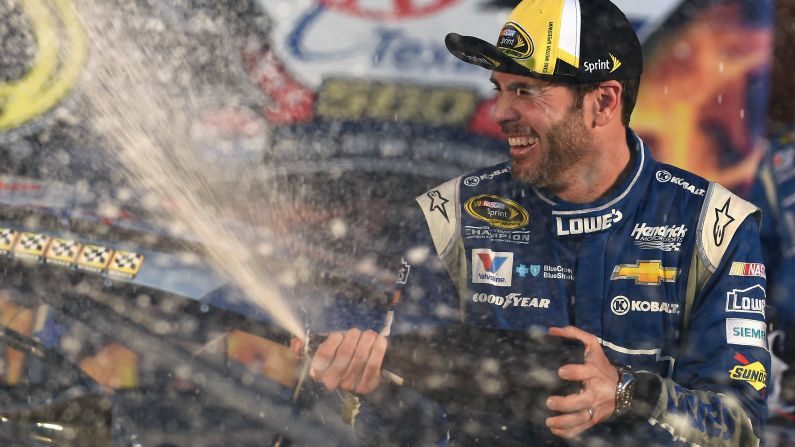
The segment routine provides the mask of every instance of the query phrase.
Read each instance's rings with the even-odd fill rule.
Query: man
[[[562,380],[581,383],[581,393],[551,397],[545,401],[551,415],[543,422],[558,438],[627,436],[637,442],[668,444],[682,442],[703,445],[758,445],[766,415],[767,373],[770,361],[765,334],[765,282],[759,240],[759,210],[718,185],[652,159],[645,144],[628,128],[642,70],[642,53],[636,34],[622,12],[607,0],[523,0],[501,30],[496,46],[476,38],[449,34],[446,47],[459,59],[491,70],[497,96],[493,117],[502,127],[510,147],[510,162],[447,181],[417,198],[421,214],[416,241],[407,245],[391,332],[413,331],[426,325],[462,324],[521,331],[536,327],[549,328],[549,335],[578,340],[585,346],[584,364],[568,364],[556,371]],[[318,349],[310,374],[329,388],[366,394],[378,387],[381,363],[388,348],[387,338],[374,332],[355,329],[331,334]],[[495,422],[486,430],[501,431]],[[519,439],[530,446],[535,438]]]

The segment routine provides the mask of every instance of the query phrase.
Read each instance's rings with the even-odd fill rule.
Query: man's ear
[[[622,86],[619,81],[611,80],[602,82],[596,90],[592,92],[595,96],[596,101],[592,103],[594,115],[594,125],[598,127],[604,126],[614,120],[621,120],[621,106]]]

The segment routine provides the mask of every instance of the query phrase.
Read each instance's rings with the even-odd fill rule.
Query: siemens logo
[[[767,340],[767,329],[766,324],[762,321],[746,319],[726,318],[726,335],[727,343],[737,345],[753,346],[768,349]]]

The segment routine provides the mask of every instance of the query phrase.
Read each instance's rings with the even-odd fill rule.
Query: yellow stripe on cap
[[[514,10],[501,32],[497,47],[504,53],[526,68],[537,73],[550,75],[554,74],[558,60],[563,60],[575,67],[579,67],[579,0],[524,0]],[[525,44],[525,38],[529,38],[529,55]],[[565,51],[560,51],[562,45]]]

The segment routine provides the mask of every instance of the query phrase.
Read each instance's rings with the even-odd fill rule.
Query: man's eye
[[[520,97],[522,97],[533,96],[537,94],[537,89],[531,88],[523,88],[519,87],[521,88],[516,88],[516,95]]]

